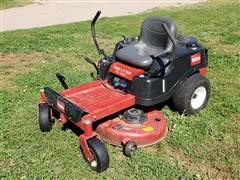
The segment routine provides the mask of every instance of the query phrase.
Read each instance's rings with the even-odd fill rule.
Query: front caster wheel
[[[38,117],[39,127],[42,132],[47,132],[51,131],[53,123],[51,113],[51,109],[47,104],[43,103],[44,104],[40,104],[38,110],[39,112]]]
[[[136,143],[132,141],[129,141],[124,145],[123,150],[123,154],[128,157],[130,157],[134,154],[137,149],[137,147]]]
[[[172,100],[174,107],[181,113],[185,113],[183,114],[189,115],[193,114],[204,108],[208,102],[210,94],[210,85],[209,80],[205,77],[198,74],[194,74],[185,81],[175,93],[172,98]]]
[[[93,161],[90,164],[91,169],[100,173],[107,169],[109,166],[109,156],[106,148],[102,142],[97,138],[92,138],[87,140],[87,143],[91,153],[92,153],[93,157]]]

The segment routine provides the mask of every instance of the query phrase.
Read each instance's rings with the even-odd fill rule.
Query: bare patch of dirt
[[[8,80],[4,78],[1,76],[0,77],[0,90],[4,90],[8,89],[6,90],[13,89],[16,87],[12,81],[8,79]]]
[[[214,166],[212,166],[208,164],[202,164],[195,162],[190,158],[189,158],[187,154],[180,150],[175,149],[175,148],[167,146],[165,150],[166,155],[169,159],[175,163],[179,164],[182,168],[193,172],[199,177],[203,178],[205,177],[201,177],[202,175],[210,179],[232,179],[232,177],[229,171],[227,169],[226,171]]]
[[[43,61],[42,56],[40,53],[33,53],[29,54],[25,53],[18,53],[14,54],[9,54],[2,56],[1,55],[0,68],[0,89],[12,89],[16,86],[12,80],[17,74],[21,73],[25,73],[30,72],[35,68],[37,63],[41,61]]]
[[[208,44],[209,47],[218,47],[215,50],[219,52],[224,53],[231,55],[239,55],[239,47],[237,46],[232,45],[224,43],[221,42],[220,39],[216,38],[209,38],[207,42],[205,43]]]
[[[234,34],[240,36],[240,30],[239,30],[235,32],[234,33]]]
[[[16,54],[8,54],[4,56],[1,58],[0,67],[2,70],[11,74],[11,73],[16,74],[14,73],[25,72],[30,72],[34,67],[36,62],[40,62],[39,61],[41,58],[41,54],[39,53],[23,54],[25,53],[18,53]]]
[[[156,154],[160,152],[160,151],[157,146],[157,144],[155,145],[153,145],[145,148],[146,151],[151,154],[152,152],[152,154]]]

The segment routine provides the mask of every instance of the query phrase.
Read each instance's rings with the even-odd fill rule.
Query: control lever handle
[[[68,89],[68,85],[66,83],[65,79],[66,79],[62,74],[58,73],[56,73],[56,76],[59,81],[64,89]]]
[[[85,62],[86,60],[89,64],[93,65],[97,73],[98,76],[99,73],[99,69],[94,61],[89,58],[86,56],[84,56]]]

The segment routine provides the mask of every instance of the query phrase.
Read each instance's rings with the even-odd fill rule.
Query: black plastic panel
[[[47,100],[54,108],[59,109],[59,107],[57,105],[57,101],[60,101],[64,106],[64,112],[65,116],[75,123],[79,122],[84,115],[88,113],[86,112],[62,96],[50,88],[48,87],[44,87],[44,93],[47,99]]]
[[[200,68],[207,67],[208,63],[207,50],[203,48],[200,44],[197,43],[196,39],[192,38],[184,38],[178,45],[175,50],[174,58],[170,64],[165,72],[165,75],[161,77],[151,77],[150,74],[143,77],[139,76],[134,77],[132,81],[131,91],[136,97],[136,103],[140,105],[146,106],[150,106],[167,101],[187,78],[191,76],[192,74],[197,73]],[[191,66],[190,61],[192,55],[197,53],[201,53],[201,63],[195,66]],[[197,47],[196,50],[187,46],[192,43],[196,43]]]

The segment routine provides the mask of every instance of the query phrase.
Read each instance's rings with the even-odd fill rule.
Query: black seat
[[[164,28],[163,25],[165,23],[171,34],[176,38],[176,27],[175,22],[165,17],[154,16],[149,18],[144,21],[141,28],[141,32],[140,36],[139,41],[131,43],[128,45],[116,51],[116,56],[118,60],[135,66],[146,70],[150,68],[152,64],[153,60],[153,55],[154,57],[159,56],[168,53],[172,53],[173,49],[173,44]]]

